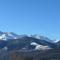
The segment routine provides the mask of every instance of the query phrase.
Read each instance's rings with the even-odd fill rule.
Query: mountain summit
[[[0,32],[0,40],[5,40],[12,39],[16,39],[20,36],[12,32]]]

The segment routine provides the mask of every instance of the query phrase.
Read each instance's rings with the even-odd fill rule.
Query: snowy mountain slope
[[[36,50],[42,50],[53,49],[51,47],[47,46],[40,45],[34,42],[32,42],[31,45],[36,46],[35,49]]]

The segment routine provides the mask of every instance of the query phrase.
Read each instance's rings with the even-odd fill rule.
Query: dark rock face
[[[60,47],[60,42],[59,40],[56,44],[59,49]]]
[[[7,42],[3,40],[0,40],[0,49],[4,48],[7,44]]]

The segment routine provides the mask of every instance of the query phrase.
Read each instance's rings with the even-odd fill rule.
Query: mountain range
[[[55,40],[55,41],[50,39],[47,37],[39,35],[19,35],[12,32],[1,32],[0,30],[0,60],[58,60],[56,59],[60,60],[60,40]]]
[[[57,48],[58,45],[59,47],[60,43],[59,45],[60,41],[56,41],[58,42],[52,40],[47,37],[38,35],[19,35],[12,32],[1,32],[0,30],[0,49],[5,48],[9,49],[8,50],[20,49],[27,50],[25,49],[29,50],[33,50],[31,49],[36,50],[49,50],[50,49]]]

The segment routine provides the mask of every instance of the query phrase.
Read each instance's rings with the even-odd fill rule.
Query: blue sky
[[[48,38],[56,39],[60,39],[60,0],[0,0],[0,30],[6,32],[4,31],[10,32],[14,32],[18,34],[40,34],[46,36],[50,37]]]

